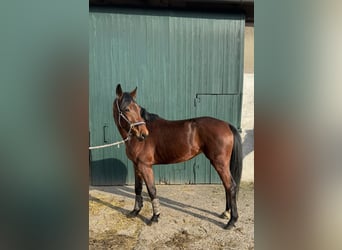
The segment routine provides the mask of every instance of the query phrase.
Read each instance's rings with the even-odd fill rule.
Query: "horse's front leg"
[[[153,172],[152,165],[139,164],[137,169],[141,170],[142,175],[146,185],[149,195],[151,199],[153,211],[153,215],[149,223],[150,224],[157,222],[160,214],[160,205],[158,197],[157,199],[156,189],[154,181],[154,176]]]
[[[135,203],[133,211],[130,212],[128,216],[131,217],[136,217],[139,213],[141,209],[143,206],[143,201],[142,192],[143,184],[143,180],[138,170],[136,165],[134,165],[135,175]]]

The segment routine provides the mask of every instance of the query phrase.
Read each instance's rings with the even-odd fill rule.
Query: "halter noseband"
[[[130,137],[131,134],[131,130],[136,126],[142,125],[147,123],[143,122],[145,121],[135,122],[133,123],[128,120],[128,119],[121,110],[118,103],[118,98],[116,102],[116,103],[119,114],[118,120],[120,127],[124,129],[121,124],[120,119],[121,117],[128,123],[130,127],[128,132],[127,132]]]

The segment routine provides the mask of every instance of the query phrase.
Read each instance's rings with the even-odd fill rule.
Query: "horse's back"
[[[227,133],[230,134],[231,134],[230,124],[229,123],[219,119],[211,117],[197,117],[199,118],[194,118],[192,119],[195,123],[197,127],[201,133],[209,133],[215,135],[215,134],[219,134],[223,135]]]
[[[204,117],[198,117],[190,119],[191,120],[193,120],[201,124],[209,126],[227,126],[228,124],[228,123],[222,120],[212,117],[206,116],[202,116]]]
[[[201,138],[207,137],[215,139],[219,139],[216,137],[223,137],[232,135],[232,132],[230,128],[230,124],[222,120],[216,118],[210,117],[198,117],[189,119],[181,120],[168,120],[160,119],[154,122],[152,126],[148,126],[152,133],[151,134],[155,134],[158,138],[162,140],[179,141],[183,141],[190,136],[190,137],[194,139],[201,140]]]

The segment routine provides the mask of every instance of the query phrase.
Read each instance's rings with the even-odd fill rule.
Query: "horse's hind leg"
[[[143,206],[143,202],[142,191],[143,180],[135,166],[135,203],[133,211],[130,212],[128,216],[130,217],[134,217],[138,215],[140,211]]]
[[[229,162],[217,160],[215,161],[211,161],[212,164],[216,170],[220,177],[223,183],[223,185],[225,189],[226,199],[226,210],[222,215],[222,216],[227,216],[230,211],[230,219],[228,223],[225,227],[227,229],[233,227],[238,218],[237,208],[236,201],[236,185],[232,177],[231,176],[229,169]]]
[[[158,220],[160,213],[160,205],[158,197],[157,199],[156,188],[154,182],[154,176],[152,168],[152,166],[144,165],[140,165],[139,168],[141,168],[141,172],[147,188],[149,195],[151,199],[153,211],[153,215],[149,223],[150,224],[152,224],[154,222],[158,222]]]
[[[238,216],[236,198],[236,184],[232,177],[231,180],[231,186],[229,190],[229,194],[227,198],[229,198],[230,201],[229,202],[231,206],[230,215],[230,219],[225,227],[225,229],[229,229],[235,226],[235,222],[238,220]]]

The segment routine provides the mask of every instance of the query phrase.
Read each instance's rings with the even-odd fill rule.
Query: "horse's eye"
[[[125,112],[129,112],[130,111],[128,107],[127,109],[126,107]]]

